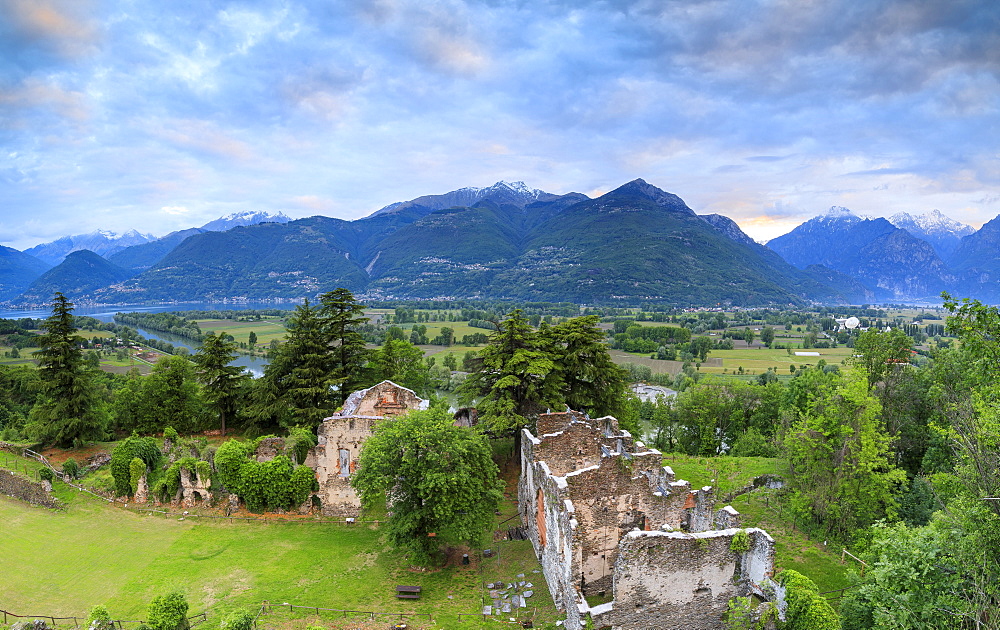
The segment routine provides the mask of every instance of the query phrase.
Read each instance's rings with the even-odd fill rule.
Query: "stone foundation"
[[[57,508],[61,507],[58,501],[47,492],[45,482],[32,481],[4,469],[0,469],[0,493],[22,501],[49,508]]]

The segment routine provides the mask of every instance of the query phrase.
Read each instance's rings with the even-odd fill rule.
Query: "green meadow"
[[[147,603],[155,596],[178,589],[186,595],[192,615],[205,612],[215,621],[236,609],[258,610],[263,602],[380,613],[430,613],[434,623],[412,617],[406,620],[410,628],[477,628],[482,622],[471,616],[459,623],[458,614],[475,614],[482,609],[486,581],[513,581],[520,572],[531,576],[535,594],[518,616],[533,615],[537,626],[560,618],[552,603],[529,541],[484,542],[499,553],[486,560],[479,549],[450,548],[446,565],[427,570],[411,567],[402,553],[389,549],[377,526],[361,523],[351,525],[305,521],[244,522],[160,514],[144,515],[105,502],[56,481],[55,493],[67,506],[62,511],[35,507],[0,496],[0,522],[4,523],[0,557],[1,609],[21,615],[85,617],[91,605],[105,604],[114,619],[144,620]],[[420,601],[397,600],[394,587],[399,584],[422,586]],[[307,611],[297,609],[281,618],[308,618]],[[498,520],[516,512],[511,502]],[[462,565],[461,553],[470,553],[471,565]],[[15,467],[8,453],[0,463]],[[320,616],[312,621],[331,621]]]

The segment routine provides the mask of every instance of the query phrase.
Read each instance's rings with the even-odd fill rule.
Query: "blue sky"
[[[398,0],[214,2],[125,0],[0,0],[0,244],[21,249],[68,234],[133,228],[160,235],[245,209],[358,219],[393,201],[516,179],[549,192],[600,194],[638,177],[682,197],[698,213],[717,212],[734,218],[755,239],[771,238],[836,204],[871,217],[936,210],[975,226],[1000,214],[1000,4],[986,0],[906,1],[518,1]]]

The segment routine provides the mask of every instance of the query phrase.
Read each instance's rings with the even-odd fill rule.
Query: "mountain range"
[[[74,300],[113,303],[194,300],[300,298],[344,285],[363,299],[471,298],[616,304],[650,301],[687,305],[730,304],[736,305],[932,300],[945,288],[961,295],[1000,295],[1000,218],[977,231],[934,212],[920,217],[902,213],[887,219],[864,219],[838,207],[763,245],[751,240],[732,219],[719,214],[697,215],[680,198],[638,179],[594,199],[579,193],[555,195],[515,182],[500,182],[487,188],[467,188],[391,204],[355,222],[320,216],[290,221],[286,216],[245,213],[115,250],[102,259],[96,252],[69,256],[40,278],[37,266],[21,271],[36,281],[6,281],[5,264],[14,264],[16,250],[0,251],[0,299],[19,296],[16,303],[45,303],[59,286]]]

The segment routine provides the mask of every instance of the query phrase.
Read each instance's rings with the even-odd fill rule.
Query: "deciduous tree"
[[[885,381],[894,371],[910,364],[912,340],[899,329],[895,329],[885,332],[871,328],[859,334],[854,344],[855,353],[848,361],[865,369],[870,389],[880,382]]]
[[[880,422],[880,402],[870,394],[864,380],[850,379],[810,402],[786,436],[785,446],[790,468],[789,478],[793,505],[798,512],[825,526],[834,535],[847,536],[857,529],[869,526],[880,518],[895,518],[897,507],[895,496],[906,479],[905,473],[890,463],[889,438]]]
[[[445,409],[433,408],[425,411],[413,411],[399,419],[387,419],[376,426],[374,433],[363,445],[358,469],[350,481],[359,492],[363,507],[377,505],[384,497],[391,510],[387,526],[387,536],[394,546],[410,549],[416,562],[428,562],[443,543],[479,544],[482,534],[494,524],[494,512],[502,496],[502,485],[485,436],[470,429],[453,426],[451,417]]]

